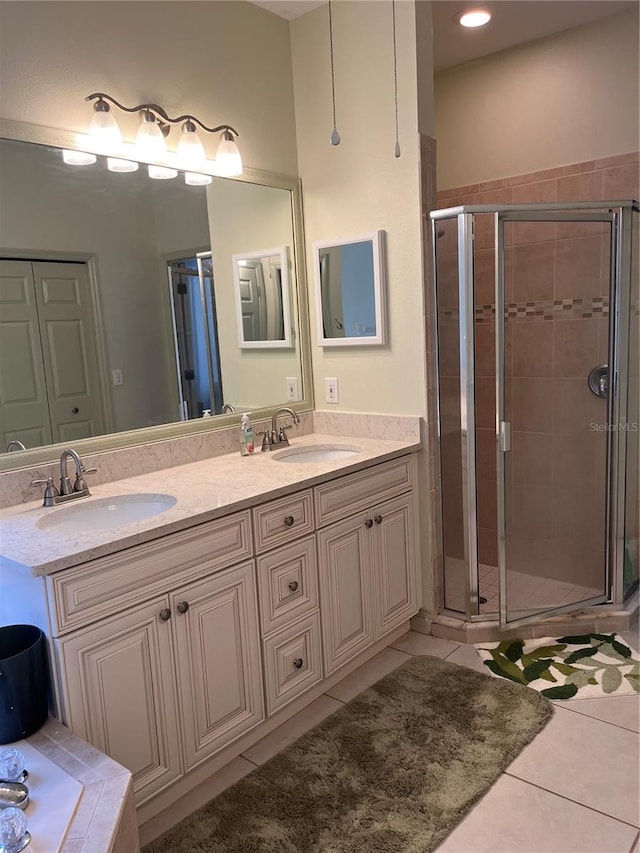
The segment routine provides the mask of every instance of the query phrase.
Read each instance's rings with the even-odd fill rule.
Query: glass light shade
[[[469,28],[474,28],[483,26],[491,20],[491,13],[484,9],[473,9],[462,13],[459,17],[459,22],[461,26]]]
[[[177,153],[184,167],[198,168],[204,166],[206,162],[206,156],[204,148],[200,139],[192,122],[185,122],[182,128],[180,139],[178,144]]]
[[[89,128],[89,137],[95,147],[95,149],[101,153],[114,153],[122,142],[122,135],[119,127],[115,119],[109,110],[100,109],[94,111]]]
[[[241,176],[243,170],[242,159],[232,134],[228,131],[224,131],[221,135],[221,139],[216,154],[216,170],[219,175],[229,177]]]
[[[185,183],[189,185],[198,186],[209,185],[212,181],[212,176],[200,173],[195,173],[185,172]]]
[[[136,146],[142,159],[151,160],[163,160],[166,154],[166,146],[164,137],[161,130],[154,117],[149,113],[141,112],[141,120],[136,138]]]
[[[107,158],[107,167],[109,171],[121,173],[132,172],[137,171],[139,166],[138,162],[119,158]]]
[[[175,178],[178,174],[177,170],[171,168],[153,165],[148,165],[148,173],[150,178],[162,180],[171,179]]]
[[[62,154],[64,163],[70,165],[87,165],[94,164],[97,158],[95,154],[91,154],[87,152],[83,152],[78,150],[67,149],[63,149]]]

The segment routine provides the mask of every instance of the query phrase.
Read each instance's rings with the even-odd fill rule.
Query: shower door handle
[[[511,449],[511,423],[507,421],[501,421],[499,425],[498,438],[498,450],[501,452],[509,452]]]

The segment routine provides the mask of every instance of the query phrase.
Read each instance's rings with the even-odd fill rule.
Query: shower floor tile
[[[551,609],[596,597],[602,594],[602,590],[514,571],[507,571],[507,592],[511,614],[519,610],[526,611],[534,609]],[[447,558],[445,576],[445,606],[449,609],[465,612],[465,577],[466,569],[463,561],[453,558]],[[498,613],[499,608],[499,575],[498,568],[481,564],[479,568],[479,595],[487,600],[480,603],[480,614]]]

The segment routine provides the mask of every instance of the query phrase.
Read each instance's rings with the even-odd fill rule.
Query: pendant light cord
[[[333,34],[332,15],[332,0],[329,0],[328,4],[329,10],[329,28],[330,50],[331,81],[332,97],[332,107],[333,127],[330,140],[332,145],[338,145],[340,142],[340,136],[337,130],[336,121],[335,79],[334,62]]]
[[[398,115],[398,90],[397,67],[397,50],[396,27],[396,1],[392,0],[393,35],[393,53],[394,75],[394,94],[395,116],[395,144],[394,155],[397,159],[401,156],[401,152],[399,142]]]

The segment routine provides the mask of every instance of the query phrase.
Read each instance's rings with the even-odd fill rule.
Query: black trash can
[[[45,636],[38,627],[30,625],[13,625],[0,628],[0,744],[10,743],[27,737],[36,732],[44,723],[48,716],[49,679]]]

